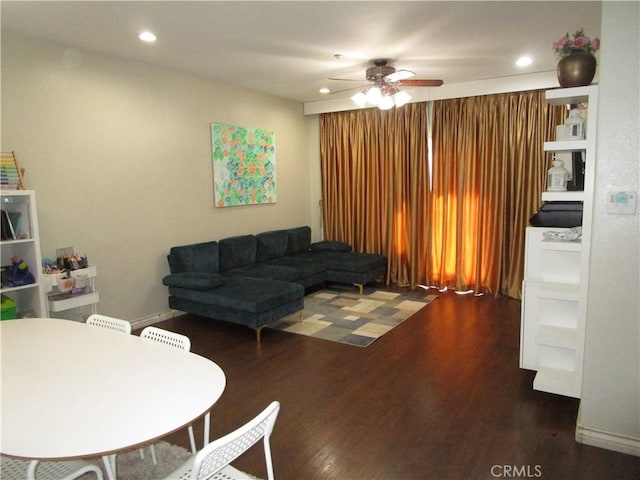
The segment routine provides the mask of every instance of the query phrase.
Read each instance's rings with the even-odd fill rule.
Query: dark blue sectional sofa
[[[172,247],[168,257],[171,274],[163,278],[163,284],[169,287],[169,306],[174,309],[214,319],[241,324],[255,329],[259,342],[261,329],[287,315],[303,310],[305,291],[332,282],[350,283],[359,286],[361,293],[363,285],[386,275],[387,259],[382,255],[351,252],[351,246],[342,242],[327,241],[311,243],[311,229],[307,226],[293,228],[226,238],[222,240]]]

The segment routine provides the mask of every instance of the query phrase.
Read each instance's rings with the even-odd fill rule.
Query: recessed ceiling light
[[[523,56],[517,59],[516,65],[522,67],[530,65],[532,62],[532,61],[531,57],[527,56]]]
[[[325,87],[323,87],[319,89],[319,92],[323,94],[327,94],[330,93],[330,89]]]
[[[156,37],[153,33],[148,31],[143,31],[145,32],[140,33],[138,37],[141,40],[145,42],[152,42],[156,41]]]

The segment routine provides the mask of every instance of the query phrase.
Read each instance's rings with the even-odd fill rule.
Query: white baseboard
[[[632,455],[640,456],[640,438],[634,438],[590,428],[582,426],[578,424],[576,428],[575,438],[577,442],[605,449]]]
[[[131,322],[132,328],[133,330],[143,328],[147,326],[155,324],[159,322],[173,318],[183,313],[175,310],[170,310],[165,312],[161,312],[151,315],[143,317],[136,319]]]

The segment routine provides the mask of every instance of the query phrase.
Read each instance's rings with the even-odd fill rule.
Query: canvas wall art
[[[215,207],[222,207],[276,203],[277,199],[276,162],[275,135],[273,131],[229,125],[217,123],[211,123]]]

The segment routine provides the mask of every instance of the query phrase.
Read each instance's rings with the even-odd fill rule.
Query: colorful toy
[[[49,258],[44,258],[42,262],[43,264],[43,273],[48,274],[55,274],[62,273],[66,270],[59,268],[54,260],[53,260]]]
[[[7,286],[14,287],[35,283],[35,278],[29,270],[27,263],[21,258],[17,256],[13,256],[11,259],[12,264],[11,269],[7,283]]]

